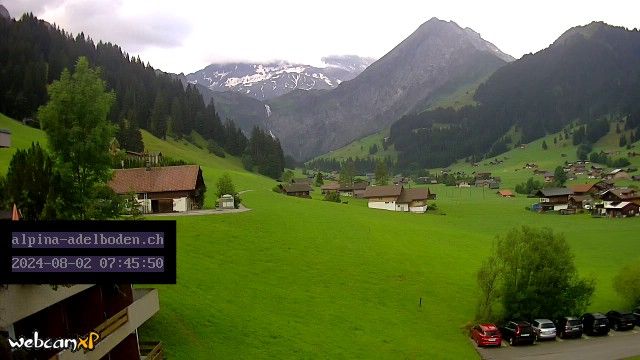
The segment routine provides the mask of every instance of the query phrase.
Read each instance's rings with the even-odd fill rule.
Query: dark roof
[[[602,193],[602,195],[604,195],[609,192],[613,194],[618,198],[622,200],[630,200],[638,198],[640,198],[640,193],[639,193],[633,189],[627,188],[613,188],[615,189],[610,189]]]
[[[542,175],[545,177],[555,177],[555,174],[551,172],[546,172]]]
[[[390,185],[386,186],[367,186],[363,195],[364,198],[377,197],[395,197],[400,196],[402,191],[403,187],[402,185]]]
[[[132,191],[136,193],[153,193],[173,191],[186,191],[195,190],[197,185],[198,179],[202,177],[201,171],[199,165],[183,165],[179,166],[155,167],[147,168],[118,169],[114,171],[112,180],[108,184],[117,194],[125,194]]]
[[[409,189],[402,189],[401,193],[397,201],[399,203],[409,203],[412,201],[423,200],[427,200],[429,193],[428,189],[420,188],[413,188]]]
[[[577,202],[590,201],[594,200],[592,199],[594,198],[590,195],[586,194],[587,195],[571,195],[570,194],[569,199],[572,199]]]
[[[307,192],[312,191],[312,190],[311,186],[307,183],[284,183],[286,184],[281,184],[281,186],[285,192],[289,193],[302,192]]]
[[[339,190],[341,191],[360,190],[364,190],[367,188],[368,184],[367,182],[356,182],[352,184],[354,185],[340,185]]]
[[[321,186],[321,190],[337,190],[340,188],[340,184],[339,183],[334,181],[335,182],[330,182]]]
[[[574,195],[573,191],[567,188],[563,187],[564,188],[544,188],[539,190],[536,194],[541,194],[546,197],[562,196],[569,195]]]

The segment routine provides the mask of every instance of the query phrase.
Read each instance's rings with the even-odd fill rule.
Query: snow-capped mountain
[[[240,63],[212,64],[199,71],[186,75],[187,80],[189,83],[202,85],[214,91],[235,91],[261,100],[270,99],[287,93],[296,89],[308,90],[317,89],[331,89],[337,87],[341,82],[353,79],[376,60],[369,58],[364,58],[352,55],[344,56],[330,56],[322,58],[324,66],[320,67],[291,63],[283,61],[264,64],[252,63]]]

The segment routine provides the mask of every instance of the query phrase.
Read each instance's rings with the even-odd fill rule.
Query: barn
[[[124,195],[135,193],[143,213],[153,213],[184,212],[201,208],[203,203],[206,189],[201,170],[198,165],[184,165],[176,166],[120,169],[114,170],[113,178],[108,184],[117,194]]]

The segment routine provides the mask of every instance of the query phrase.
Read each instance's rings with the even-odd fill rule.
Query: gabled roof
[[[614,175],[612,174],[616,174],[620,172],[627,172],[623,169],[615,169],[613,170],[608,174]]]
[[[142,168],[118,169],[114,170],[113,177],[108,184],[117,194],[125,194],[132,191],[136,193],[152,193],[174,191],[186,191],[195,190],[197,185],[198,179],[202,177],[201,171],[199,165],[182,165],[176,166]]]
[[[291,181],[291,183],[302,183],[311,184],[311,179],[307,178],[293,178]]]
[[[340,184],[338,182],[332,181],[334,182],[330,182],[321,186],[321,190],[337,190],[340,188]]]
[[[387,186],[367,186],[362,196],[365,198],[378,197],[397,197],[401,194],[403,187],[402,185],[389,185]]]
[[[593,197],[591,195],[587,194],[585,195],[571,195],[570,194],[569,199],[573,199],[575,202],[592,201],[593,199]]]
[[[305,192],[312,191],[312,190],[311,186],[307,183],[284,183],[286,184],[281,184],[281,186],[285,192],[289,193],[300,192]]]
[[[573,195],[573,191],[565,187],[561,187],[563,188],[545,188],[541,189],[535,194],[539,195],[542,194],[540,195],[547,197],[562,196],[569,195]]]
[[[635,205],[636,207],[639,206],[631,202],[612,202],[604,205],[605,209],[622,209],[630,205]]]
[[[340,185],[339,190],[341,191],[360,190],[365,190],[369,184],[366,182],[360,181],[362,182],[356,182],[351,185]]]
[[[423,200],[427,200],[429,195],[429,190],[422,188],[417,188],[405,189],[403,188],[399,197],[397,201],[399,203],[409,203],[413,201]]]
[[[602,192],[603,197],[605,194],[610,192],[618,198],[622,200],[629,200],[633,199],[640,198],[640,193],[634,190],[635,189],[625,188],[615,188]]]
[[[573,184],[568,186],[574,193],[585,193],[591,191],[591,190],[594,186],[594,184]]]

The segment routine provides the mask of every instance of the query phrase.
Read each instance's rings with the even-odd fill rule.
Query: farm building
[[[606,202],[603,207],[596,210],[598,214],[610,217],[623,217],[638,216],[640,212],[640,205],[634,203],[632,202],[625,201],[621,202]]]
[[[622,169],[615,169],[605,175],[605,179],[610,180],[628,180],[631,178],[628,172]]]
[[[597,188],[594,185],[596,184],[572,184],[567,187],[573,191],[575,195],[578,195],[593,194],[597,192]]]
[[[569,209],[584,209],[589,210],[594,208],[594,198],[589,194],[576,194],[574,195],[570,195],[568,201],[569,201],[568,206]]]
[[[545,183],[550,183],[554,181],[555,179],[555,174],[551,172],[545,172],[543,175]]]
[[[569,196],[575,194],[570,189],[566,188],[544,188],[539,190],[535,195],[539,198],[540,205],[542,211],[557,211],[568,208]]]
[[[148,213],[184,212],[195,209],[199,209],[202,205],[206,188],[202,175],[202,171],[198,165],[183,165],[178,166],[120,169],[114,170],[113,178],[108,184],[118,195],[125,195],[132,192],[136,194],[143,212]]]
[[[334,181],[335,182],[330,182],[325,184],[320,187],[321,189],[321,193],[324,194],[333,192],[337,192],[340,188],[340,184],[339,183]]]
[[[466,181],[457,181],[456,184],[457,187],[462,188],[466,188],[470,187],[470,184]]]
[[[293,196],[300,197],[310,198],[310,193],[312,190],[311,186],[307,183],[302,182],[298,183],[289,183],[279,184],[278,187],[280,188],[281,192],[289,196]]]
[[[601,199],[606,202],[621,202],[628,201],[633,202],[640,205],[640,193],[634,189],[628,188],[615,188],[607,190],[600,195]]]
[[[427,210],[427,201],[431,194],[428,189],[406,189],[401,185],[390,185],[388,186],[368,186],[364,192],[363,197],[368,199],[368,207],[371,208],[395,211],[423,213]]]
[[[295,179],[291,179],[291,183],[304,184],[306,184],[311,185],[312,181],[310,178],[293,178]]]
[[[11,131],[7,129],[0,129],[0,148],[6,148],[11,147]]]
[[[369,184],[366,182],[363,181],[359,182],[355,182],[351,185],[342,185],[339,187],[339,191],[341,196],[357,197],[362,197],[366,188]]]
[[[498,194],[502,197],[515,197],[514,193],[509,189],[504,189],[500,190],[496,193]]]

